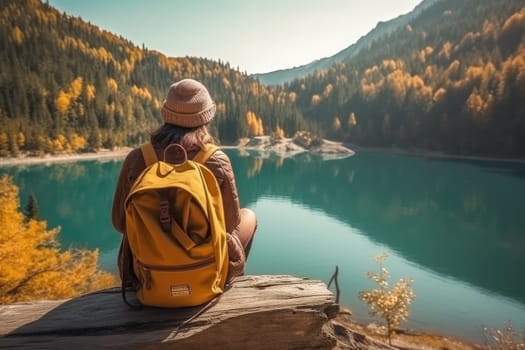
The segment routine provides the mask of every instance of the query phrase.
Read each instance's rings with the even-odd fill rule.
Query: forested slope
[[[359,145],[431,150],[454,154],[525,158],[525,0],[441,0],[424,9],[406,25],[376,40],[357,54],[326,69],[277,87],[265,86],[226,63],[191,57],[169,58],[162,54],[134,44],[123,38],[77,18],[66,15],[37,0],[0,0],[0,156],[15,155],[22,151],[36,153],[78,152],[118,146],[134,146],[147,139],[148,132],[160,124],[159,109],[169,84],[183,78],[192,78],[202,81],[209,89],[217,104],[218,114],[212,130],[222,143],[234,143],[241,137],[272,133],[289,136],[300,130],[308,130],[319,136]]]
[[[0,137],[0,155],[15,155],[22,151],[41,153],[73,152],[137,144],[145,140],[149,132],[161,123],[159,109],[169,85],[182,78],[192,78],[202,81],[209,89],[217,104],[218,116],[214,132],[222,142],[233,142],[243,136],[283,129],[289,132],[306,127],[292,100],[284,96],[276,96],[253,79],[223,63],[200,58],[169,58],[157,52],[138,47],[124,38],[103,30],[78,18],[66,15],[37,0],[1,0],[0,5]]]
[[[525,0],[445,0],[434,4],[408,25],[377,41],[367,50],[350,59],[308,77],[296,80],[284,86],[284,91],[297,93],[297,104],[309,123],[316,123],[319,131],[332,138],[364,145],[430,149],[455,154],[470,154],[525,158]]]

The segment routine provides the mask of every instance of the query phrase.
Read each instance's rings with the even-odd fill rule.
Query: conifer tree
[[[36,197],[32,191],[29,196],[28,201],[25,212],[24,211],[26,222],[27,222],[33,219],[35,220],[39,220],[40,219],[39,214],[39,210],[38,203]]]

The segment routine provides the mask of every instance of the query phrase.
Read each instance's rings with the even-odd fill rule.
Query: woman
[[[192,159],[205,144],[215,142],[208,131],[208,125],[215,116],[216,107],[205,86],[199,82],[191,79],[184,79],[170,86],[161,110],[161,115],[165,123],[151,135],[151,142],[154,147],[158,159],[164,159],[164,149],[169,145],[175,143],[182,145],[186,150],[188,159]],[[256,216],[252,210],[245,208],[240,208],[239,199],[234,174],[231,163],[227,155],[219,149],[204,163],[214,174],[220,187],[222,196],[226,225],[229,259],[229,266],[228,279],[244,274],[244,269],[246,261],[257,225]],[[112,216],[113,225],[118,232],[125,233],[125,210],[124,203],[127,195],[133,183],[146,167],[141,150],[138,148],[131,151],[124,161],[118,181],[113,201]],[[181,161],[179,152],[166,152],[166,162],[177,163]],[[122,269],[127,267],[122,267],[122,244],[119,254],[119,269],[122,277]]]

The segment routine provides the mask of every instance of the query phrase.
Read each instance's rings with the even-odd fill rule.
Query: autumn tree
[[[2,267],[0,271],[0,304],[41,299],[53,299],[70,298],[82,294],[116,285],[116,276],[97,268],[98,252],[84,249],[76,249],[62,250],[57,239],[60,228],[48,229],[46,221],[32,218],[26,221],[19,209],[19,190],[10,176],[3,176],[0,180],[0,246],[0,263]]]
[[[254,113],[255,112],[249,111],[246,114],[246,121],[249,127],[251,137],[252,136],[259,136],[264,135],[264,129],[262,121],[263,120]]]
[[[401,322],[406,320],[409,314],[409,305],[416,298],[411,286],[412,280],[408,278],[401,279],[393,285],[391,289],[388,288],[390,275],[387,269],[382,266],[387,257],[386,252],[378,255],[375,259],[379,266],[379,272],[367,272],[368,278],[372,280],[378,287],[373,289],[359,292],[359,298],[371,307],[370,316],[378,316],[385,320],[387,327],[387,335],[390,346],[391,344],[391,338],[394,333],[396,328],[401,324]]]

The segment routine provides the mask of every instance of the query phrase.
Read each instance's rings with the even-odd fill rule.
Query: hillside
[[[367,146],[437,151],[450,154],[518,158],[525,158],[525,46],[525,0],[426,0],[411,13],[386,23],[379,24],[375,31],[331,60],[325,69],[278,86],[267,86],[221,62],[191,57],[170,58],[144,47],[139,47],[123,38],[77,18],[66,15],[38,0],[2,0],[0,8],[0,156],[15,156],[20,153],[36,154],[85,152],[139,144],[148,138],[148,133],[160,124],[159,109],[169,84],[183,78],[192,78],[202,81],[209,89],[217,104],[217,117],[211,130],[223,144],[235,144],[240,138],[272,134],[290,138],[298,131],[306,130],[321,138]]]
[[[375,41],[367,48],[327,69],[283,85],[276,89],[297,94],[296,104],[309,124],[315,124],[327,138],[366,146],[429,150],[459,155],[477,155],[525,158],[525,83],[525,2],[521,0],[442,0],[428,7],[406,25]]]
[[[220,62],[191,57],[169,58],[157,52],[139,47],[123,38],[77,18],[62,13],[38,0],[2,0],[0,4],[0,122],[0,156],[16,155],[23,151],[37,154],[92,151],[101,148],[136,145],[147,139],[149,132],[161,124],[159,109],[169,85],[182,78],[193,78],[201,81],[208,87],[217,105],[217,117],[212,131],[222,142],[233,143],[241,137],[250,136],[250,132],[279,129],[288,132],[305,127],[302,117],[290,99],[280,99],[279,103],[271,104],[269,100],[277,100],[270,91],[246,75]],[[259,115],[265,115],[264,122]]]

